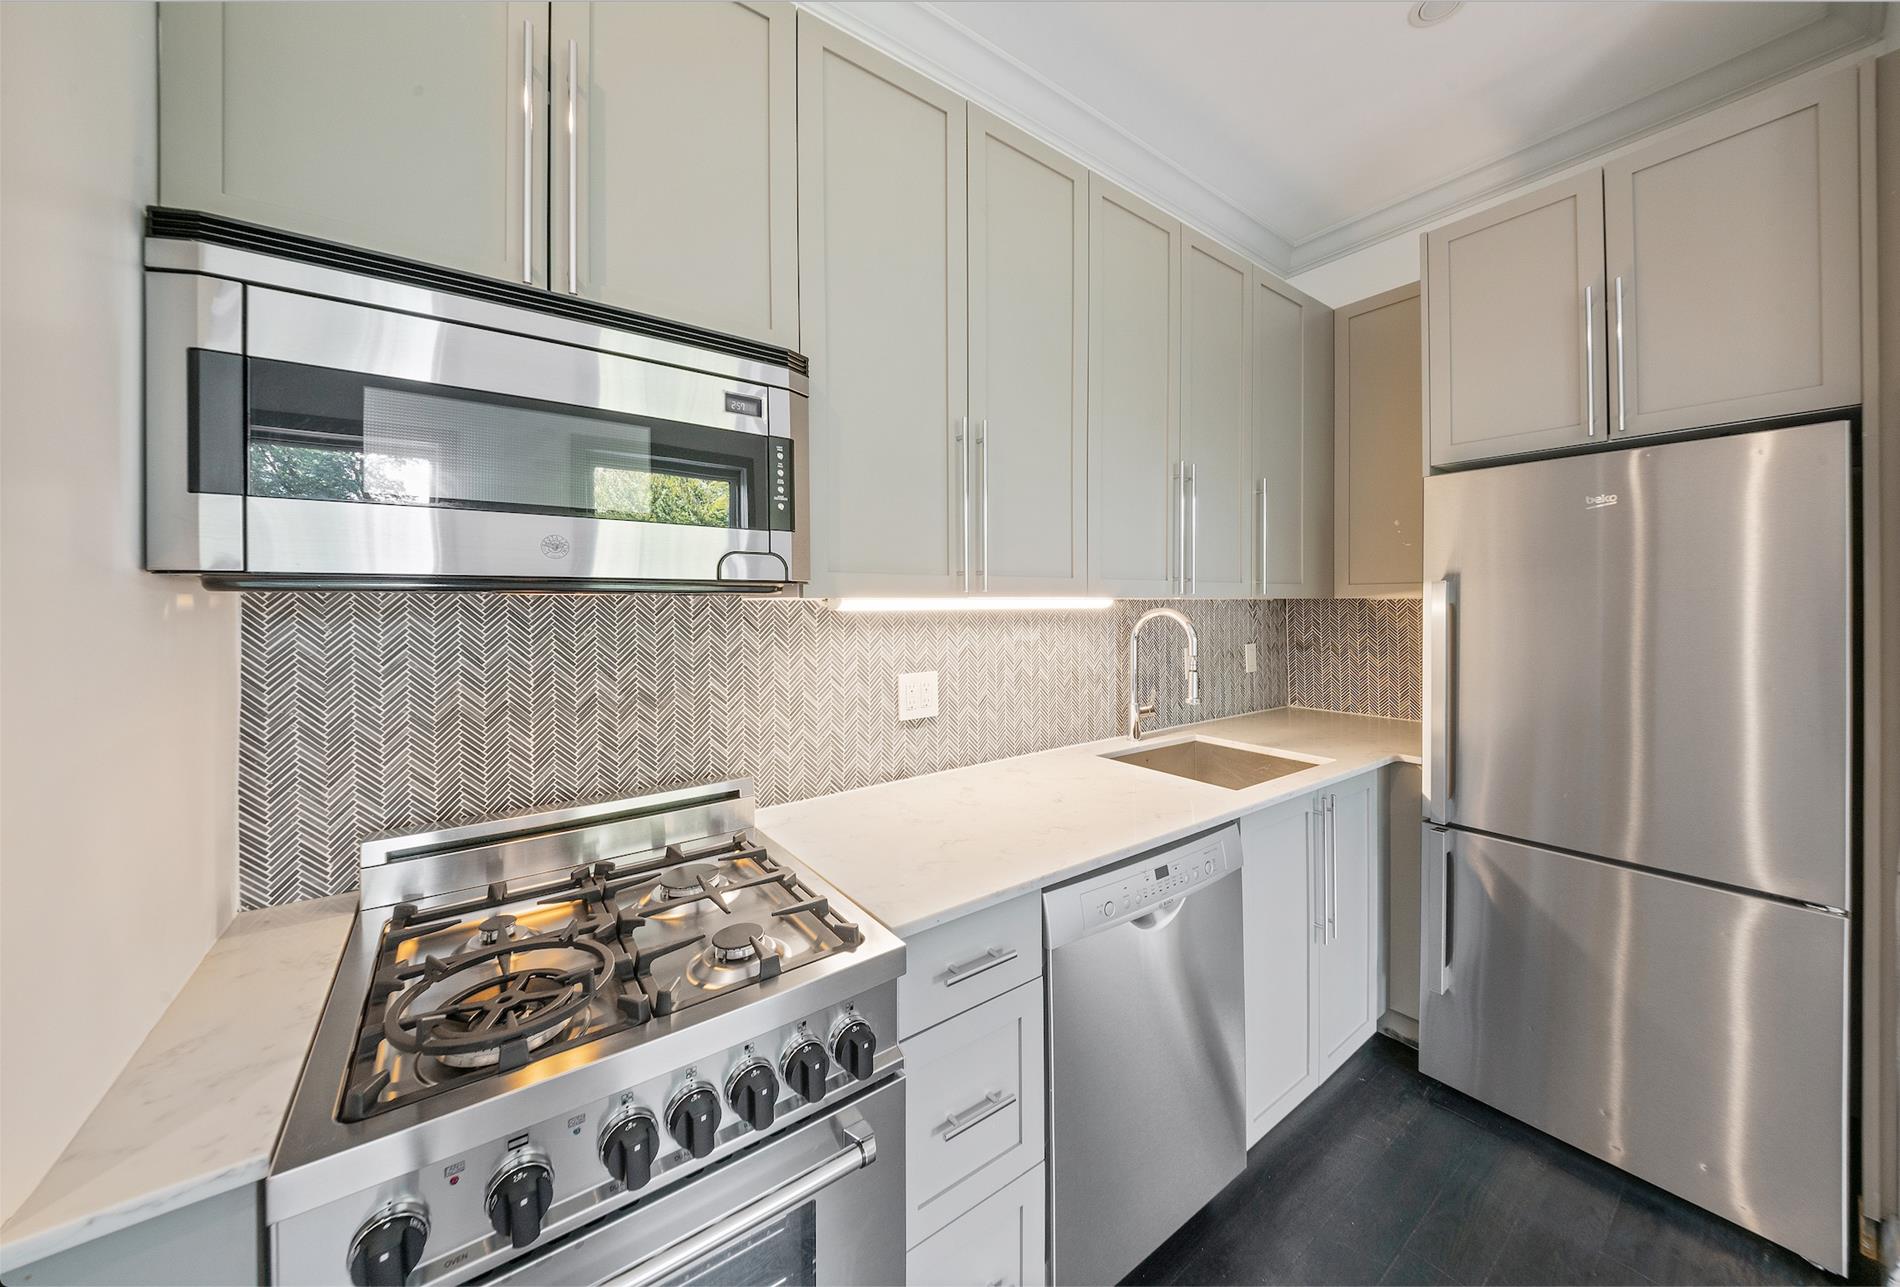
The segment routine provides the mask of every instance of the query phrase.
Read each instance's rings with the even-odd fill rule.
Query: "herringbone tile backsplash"
[[[1122,724],[1127,694],[1120,687],[1128,627],[1148,603],[1123,601],[1107,612],[842,615],[822,603],[692,595],[506,595],[407,593],[249,593],[243,608],[239,767],[240,894],[247,908],[338,892],[353,887],[362,839],[732,776],[752,777],[764,805],[1112,735]],[[1159,690],[1161,726],[1337,697],[1344,709],[1417,718],[1418,612],[1353,614],[1351,602],[1178,601],[1200,635],[1203,706],[1181,706],[1180,632],[1162,622],[1144,632],[1140,691]],[[940,716],[902,725],[895,720],[895,674],[915,670],[938,671]],[[1256,643],[1261,669],[1244,674],[1242,646]],[[1330,677],[1323,659],[1330,651],[1351,673]]]

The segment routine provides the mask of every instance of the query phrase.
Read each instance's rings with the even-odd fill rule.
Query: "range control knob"
[[[545,1217],[552,1203],[552,1168],[545,1155],[535,1151],[517,1150],[505,1158],[488,1185],[487,1210],[491,1224],[497,1233],[509,1239],[515,1248],[525,1248],[540,1237]]]
[[[764,1131],[773,1124],[778,1090],[777,1079],[770,1065],[761,1060],[754,1060],[738,1068],[728,1083],[728,1100],[734,1112],[755,1130]]]
[[[419,1202],[405,1202],[385,1207],[359,1230],[351,1246],[349,1260],[350,1280],[359,1287],[400,1287],[420,1262],[429,1227],[426,1210]]]
[[[712,1151],[721,1114],[720,1102],[713,1088],[702,1083],[695,1083],[676,1095],[667,1113],[667,1128],[672,1138],[696,1158],[702,1158]]]
[[[600,1158],[607,1171],[628,1191],[639,1190],[651,1179],[654,1159],[658,1148],[658,1130],[654,1117],[644,1109],[623,1114],[611,1124],[601,1138]]]
[[[834,1041],[834,1053],[840,1066],[858,1080],[864,1080],[871,1076],[878,1041],[868,1023],[861,1019],[852,1018],[840,1029]]]
[[[813,1104],[823,1098],[830,1070],[830,1060],[821,1043],[814,1039],[808,1038],[799,1043],[787,1056],[784,1063],[784,1078],[800,1099]]]

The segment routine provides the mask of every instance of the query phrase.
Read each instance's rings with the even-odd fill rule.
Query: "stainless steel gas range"
[[[898,1282],[904,1274],[904,1082],[894,1013],[904,945],[819,879],[753,838],[750,783],[739,781],[369,843],[362,847],[361,905],[265,1187],[273,1277],[278,1283],[449,1283]]]

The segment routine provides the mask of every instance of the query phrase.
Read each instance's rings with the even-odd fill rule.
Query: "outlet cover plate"
[[[1256,645],[1251,642],[1244,644],[1244,655],[1245,673],[1251,674],[1257,672],[1258,668]]]
[[[902,673],[898,677],[898,717],[901,722],[935,717],[938,713],[937,671]]]

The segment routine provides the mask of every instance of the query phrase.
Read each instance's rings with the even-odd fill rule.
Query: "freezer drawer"
[[[1433,476],[1426,484],[1428,816],[1433,820],[1847,910],[1848,904],[1852,682],[1850,427],[1839,421]],[[1438,609],[1441,581],[1451,602]]]
[[[1462,832],[1431,829],[1426,834],[1420,1068],[1435,1078],[1842,1273],[1845,1268],[1847,1227],[1846,1129],[1848,921],[1840,915]]]

